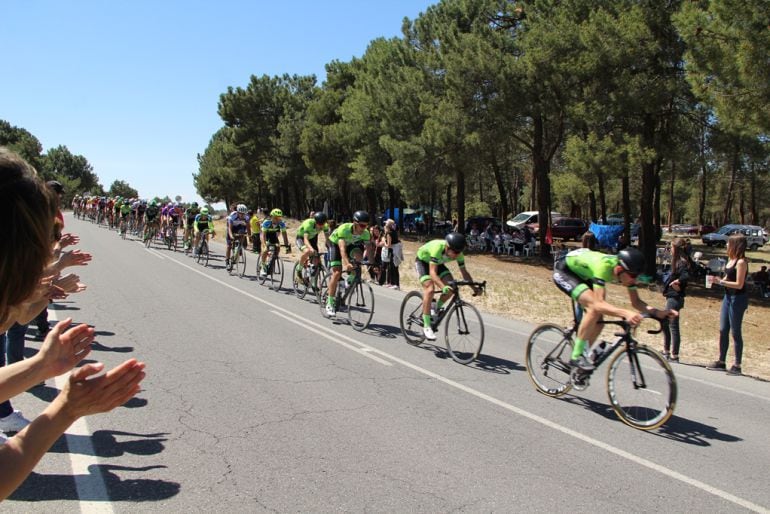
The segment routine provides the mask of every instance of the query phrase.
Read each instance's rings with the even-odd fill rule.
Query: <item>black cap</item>
[[[64,189],[61,183],[55,180],[51,180],[46,183],[47,186],[58,194],[64,194]]]

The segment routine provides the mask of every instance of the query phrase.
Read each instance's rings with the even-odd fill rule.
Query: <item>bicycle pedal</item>
[[[590,383],[590,374],[583,371],[578,368],[573,368],[570,373],[570,377],[574,390],[582,391],[589,387]]]

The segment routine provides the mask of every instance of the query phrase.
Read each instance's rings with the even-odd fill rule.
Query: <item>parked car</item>
[[[507,221],[506,224],[511,227],[520,228],[525,225],[530,225],[538,223],[538,211],[525,211],[518,214],[513,218]],[[561,213],[555,212],[551,212],[551,220],[562,217]]]
[[[729,224],[721,227],[716,231],[702,236],[702,242],[708,246],[726,246],[728,240],[731,235],[738,234],[744,234],[747,239],[747,244],[748,248],[754,251],[763,246],[767,241],[767,237],[766,233],[762,227],[752,225],[734,224]]]
[[[703,235],[711,233],[715,231],[716,231],[716,227],[715,227],[711,225],[701,225],[700,228],[700,235]]]
[[[555,239],[568,240],[573,239],[578,242],[584,233],[588,230],[588,224],[583,220],[578,218],[560,217],[552,220],[551,231],[552,237]],[[534,234],[538,234],[539,230],[538,222],[527,225]]]

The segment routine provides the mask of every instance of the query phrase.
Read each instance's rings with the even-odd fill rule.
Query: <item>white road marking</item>
[[[322,331],[306,325],[305,321],[301,321],[291,316],[289,316],[275,310],[271,310],[271,312],[283,318],[292,323],[300,326],[328,340],[360,354],[381,364],[388,366],[392,366],[392,363],[370,354],[372,350],[369,348],[360,348],[336,339],[337,335],[335,334],[329,334]]]
[[[114,512],[105,483],[101,474],[98,461],[91,439],[91,433],[87,424],[86,418],[80,418],[66,431],[65,436],[69,451],[68,453],[79,501],[80,511],[85,514],[100,513],[110,514]],[[55,385],[60,391],[68,381],[70,373],[66,373],[55,378]],[[56,310],[49,309],[49,320],[58,321]],[[81,500],[86,497],[89,500]]]
[[[376,353],[390,360],[431,378],[535,422],[603,450],[691,486],[735,504],[755,512],[770,514],[770,509],[766,508],[661,465],[611,445],[588,436],[467,386],[363,343],[353,341],[368,352]],[[310,322],[285,309],[276,306],[267,301],[213,277],[175,259],[170,260],[213,281],[284,313],[289,317],[301,320],[303,326]],[[351,339],[335,332],[333,336],[343,339]]]

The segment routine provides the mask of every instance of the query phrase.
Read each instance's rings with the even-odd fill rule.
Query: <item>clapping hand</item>
[[[40,350],[35,357],[41,360],[48,378],[57,376],[68,371],[89,354],[91,350],[91,344],[94,339],[94,329],[85,324],[81,324],[66,330],[72,322],[72,318],[68,318],[55,325],[46,337]]]
[[[78,244],[80,240],[78,236],[70,233],[66,233],[61,236],[59,243],[62,248],[69,246]]]
[[[78,275],[72,274],[67,275],[54,280],[54,284],[68,294],[76,293],[84,291],[87,287],[85,285],[79,282],[80,279]]]
[[[79,250],[73,250],[71,251],[62,253],[62,254],[59,260],[61,268],[73,266],[84,266],[88,264],[92,259],[92,255],[88,253],[85,253]]]
[[[145,376],[145,364],[134,359],[130,359],[102,375],[93,377],[105,367],[102,363],[87,364],[72,373],[56,401],[63,401],[63,408],[72,419],[93,414],[107,412],[125,403],[140,391],[139,384]]]

